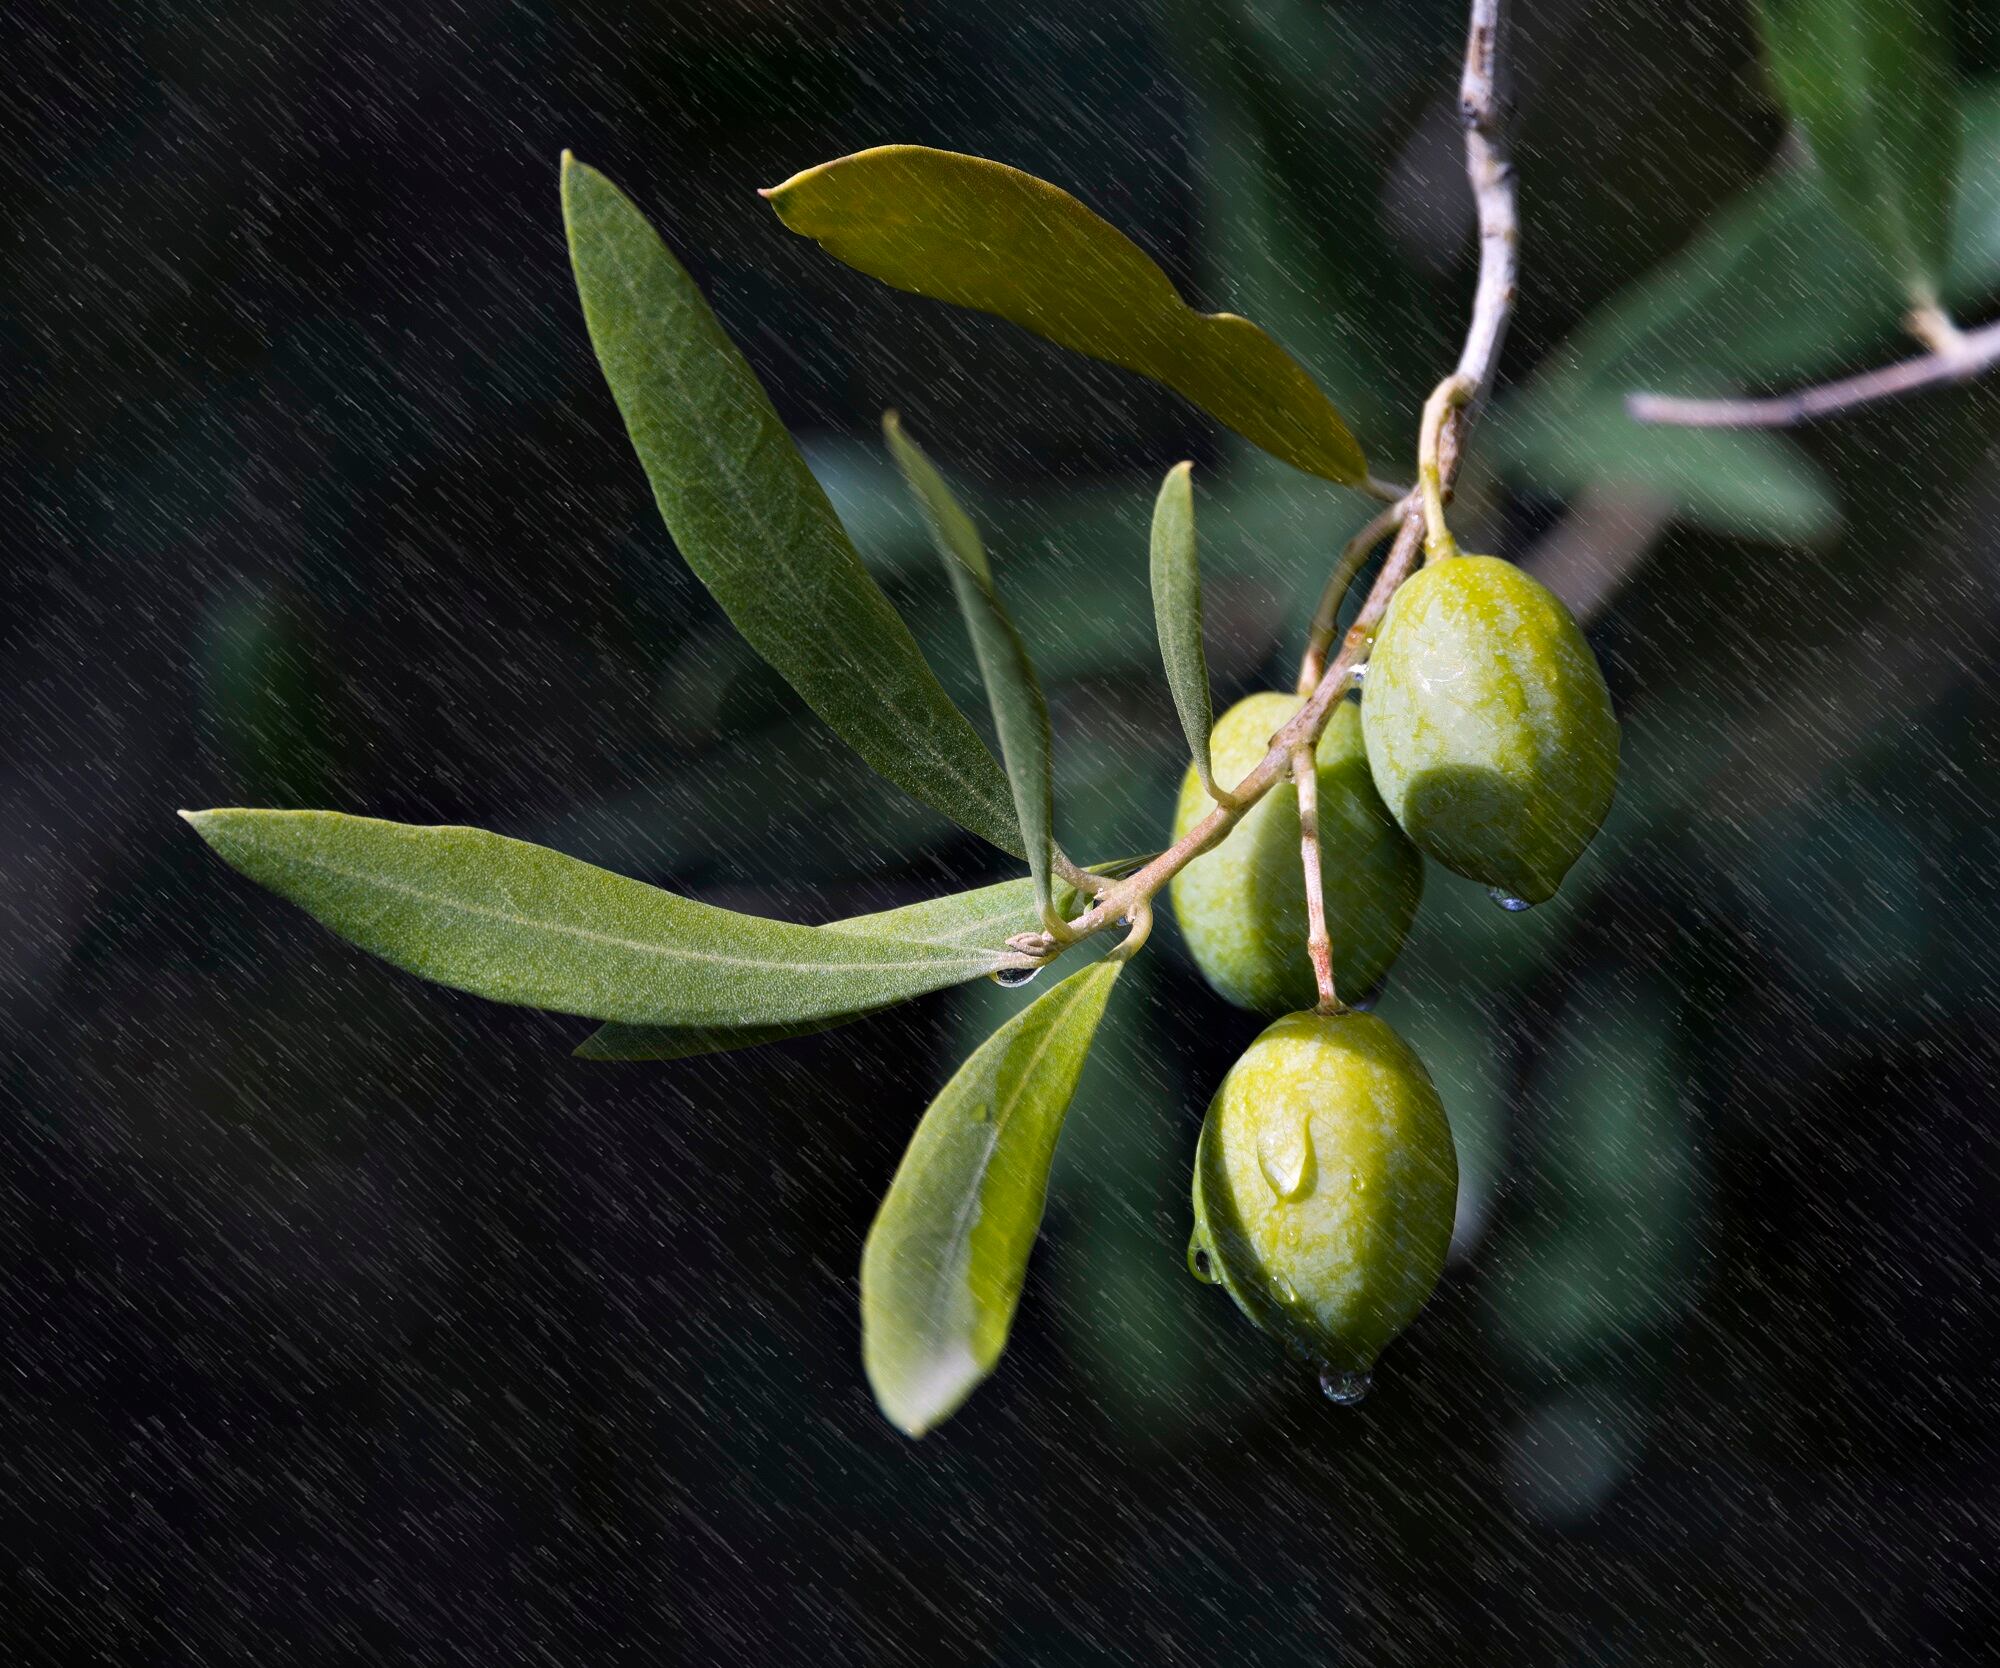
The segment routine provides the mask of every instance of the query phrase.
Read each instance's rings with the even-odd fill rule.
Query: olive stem
[[[1150,900],[1142,900],[1135,907],[1128,918],[1129,929],[1125,937],[1109,954],[1108,959],[1122,963],[1131,959],[1146,943],[1152,930],[1154,912]]]
[[[1480,230],[1480,265],[1472,312],[1454,378],[1468,384],[1461,399],[1442,418],[1435,440],[1440,497],[1453,482],[1467,431],[1489,390],[1515,302],[1518,266],[1518,225],[1513,172],[1504,137],[1505,101],[1501,86],[1505,0],[1472,0],[1460,92],[1469,178],[1477,205]],[[1297,713],[1274,736],[1265,757],[1230,791],[1230,803],[1219,803],[1183,837],[1124,880],[1108,885],[1068,927],[1074,938],[1084,938],[1136,913],[1188,863],[1221,841],[1242,816],[1288,773],[1295,748],[1315,746],[1349,684],[1353,667],[1365,659],[1395,592],[1418,566],[1426,522],[1422,507],[1405,491],[1394,493],[1404,507],[1394,542],[1336,657],[1324,670]],[[1008,940],[1011,949],[1044,958],[1059,948],[1052,934],[1027,932]],[[1373,482],[1378,497],[1393,491]]]
[[[1468,378],[1455,373],[1438,384],[1425,406],[1420,429],[1419,448],[1419,477],[1425,526],[1425,560],[1456,558],[1462,553],[1447,524],[1444,507],[1445,491],[1440,459],[1441,437],[1446,420],[1469,402],[1475,389]]]
[[[1969,381],[2000,363],[2000,321],[1960,333],[1955,347],[1933,351],[1821,385],[1770,397],[1735,399],[1699,399],[1640,392],[1626,395],[1626,412],[1635,422],[1693,427],[1786,428],[1928,388]]]
[[[1105,878],[1078,866],[1059,847],[1052,852],[1052,865],[1056,875],[1074,890],[1093,897],[1103,890],[1109,883]]]
[[[1938,356],[1949,359],[1963,354],[1966,350],[1967,335],[1934,294],[1927,291],[1917,297],[1905,320],[1905,329],[1922,345]]]
[[[1408,495],[1381,510],[1346,543],[1328,579],[1311,624],[1296,688],[1301,697],[1310,694],[1325,670],[1326,655],[1336,630],[1339,611],[1359,572],[1381,540],[1399,524],[1412,505]]]
[[[1291,772],[1297,796],[1308,930],[1307,946],[1318,994],[1317,1012],[1331,1016],[1343,1011],[1335,985],[1330,937],[1326,917],[1318,824],[1317,772],[1314,746],[1302,743],[1291,754]]]
[[[1398,504],[1408,496],[1411,491],[1409,487],[1381,480],[1371,474],[1366,477],[1361,488],[1366,494],[1391,505]]]

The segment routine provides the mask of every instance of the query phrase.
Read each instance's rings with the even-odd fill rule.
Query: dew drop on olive
[[[1196,1156],[1190,1265],[1223,1286],[1251,1321],[1320,1367],[1330,1400],[1359,1400],[1381,1350],[1409,1324],[1431,1294],[1444,1268],[1455,1216],[1458,1172],[1451,1131],[1435,1087],[1418,1057],[1384,1020],[1352,1011],[1335,1016],[1295,1012],[1267,1027],[1228,1073],[1208,1109]]]

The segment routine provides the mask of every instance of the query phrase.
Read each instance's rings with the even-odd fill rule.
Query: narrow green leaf
[[[600,174],[564,155],[561,191],[572,260],[591,340],[669,529],[687,562],[752,646],[880,775],[1004,850],[1022,853],[999,767],[928,668],[910,632],[854,550],[848,535],[747,363],[722,329],[692,280],[635,206]]]
[[[984,159],[918,146],[877,147],[803,171],[766,194],[784,223],[858,270],[905,291],[1003,317],[1071,350],[1141,373],[1173,389],[1241,435],[1307,473],[1352,486],[1366,479],[1363,455],[1340,415],[1301,366],[1261,328],[1234,314],[1202,314],[1189,307],[1157,264],[1126,236],[1066,192],[1031,175]]]
[[[424,978],[504,1002],[632,1024],[733,1028],[820,1020],[874,1009],[1026,962],[1005,949],[824,931],[715,908],[593,867],[547,849],[468,827],[418,827],[336,813],[226,809],[182,815],[221,856],[242,873],[303,908],[348,941]]]
[[[1214,798],[1216,789],[1210,757],[1210,737],[1213,719],[1210,683],[1203,638],[1203,607],[1191,483],[1192,462],[1182,462],[1167,474],[1156,501],[1151,532],[1151,582],[1159,644],[1172,695],[1202,787]]]
[[[916,940],[974,950],[1002,947],[1010,936],[1042,927],[1031,880],[1021,879],[825,924],[819,932],[851,933],[891,940]],[[687,1028],[606,1024],[575,1050],[576,1057],[607,1061],[669,1061],[804,1036],[874,1015],[867,1011],[830,1018],[764,1026]],[[1137,866],[1136,859],[1094,866],[1093,872],[1114,876]],[[1065,914],[1077,905],[1074,894],[1061,888],[1058,901]]]
[[[1948,11],[1942,0],[1759,0],[1758,10],[1774,82],[1822,169],[1833,203],[1919,305],[1937,301],[1947,256],[1953,188],[1963,132],[1951,61]]]
[[[979,534],[931,462],[903,430],[893,412],[883,419],[888,444],[921,508],[965,620],[993,714],[1038,905],[1046,919],[1053,915],[1051,876],[1053,837],[1052,737],[1048,709],[1027,648],[1001,602]]]
[[[885,1415],[909,1436],[921,1435],[951,1415],[996,1363],[1005,1345],[1045,1206],[1048,1175],[1062,1123],[1120,963],[1102,960],[1073,974],[999,1029],[960,1068],[930,1107],[911,1142],[867,1239],[861,1269],[863,1352],[867,1373]]]

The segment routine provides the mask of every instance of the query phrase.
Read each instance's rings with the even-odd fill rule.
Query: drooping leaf
[[[827,1019],[871,1010],[1026,962],[994,947],[844,934],[732,912],[666,892],[533,845],[467,827],[418,827],[336,813],[225,809],[182,815],[231,866],[309,912],[345,939],[414,974],[499,1001],[628,1024],[731,1028]]]
[[[867,1239],[861,1269],[863,1352],[867,1374],[884,1413],[908,1435],[919,1436],[949,1417],[995,1365],[1005,1345],[1045,1205],[1048,1175],[1061,1125],[1120,964],[1106,959],[1074,973],[1004,1025],[963,1064],[930,1107],[911,1142]]]
[[[1019,879],[884,911],[831,922],[816,930],[832,933],[844,932],[891,940],[917,940],[969,949],[999,948],[1013,935],[1038,929],[1042,924],[1031,880]],[[575,1050],[577,1057],[608,1061],[669,1061],[803,1036],[872,1016],[867,1011],[781,1025],[695,1028],[606,1024]],[[1093,866],[1093,872],[1114,876],[1137,866],[1135,859]],[[1078,905],[1074,893],[1058,886],[1058,905],[1066,914]]]
[[[784,223],[855,269],[909,292],[1006,318],[1066,348],[1137,372],[1167,385],[1246,438],[1303,471],[1348,485],[1366,477],[1363,455],[1340,415],[1297,361],[1256,325],[1233,314],[1202,314],[1189,307],[1154,261],[1122,233],[1065,191],[1026,173],[984,159],[919,146],[877,147],[803,171],[766,194]]]
[[[820,716],[886,779],[1013,855],[1022,852],[1002,775],[990,753],[931,673],[905,624],[869,572],[755,376],[688,275],[636,207],[602,175],[564,155],[563,205],[574,270],[593,345],[675,544],[739,630]]]
[[[1758,11],[1773,79],[1790,115],[1801,128],[1825,178],[1833,204],[1917,302],[1936,301],[1947,258],[1953,189],[1961,138],[1961,117],[1951,64],[1948,11],[1941,0],[1759,0]]]
[[[1191,484],[1192,463],[1183,462],[1168,473],[1157,497],[1151,530],[1150,575],[1159,645],[1174,703],[1189,745],[1193,765],[1205,790],[1213,797],[1216,790],[1210,756],[1210,737],[1213,720],[1211,690],[1203,637],[1203,606]]]
[[[1053,839],[1052,737],[1048,709],[1026,645],[1001,602],[979,533],[930,461],[904,431],[893,412],[884,419],[884,431],[892,453],[922,511],[964,619],[990,702],[1037,900],[1045,916],[1052,913],[1051,871]]]

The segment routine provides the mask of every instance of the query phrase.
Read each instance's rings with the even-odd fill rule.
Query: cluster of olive
[[[1351,1401],[1364,1392],[1377,1354],[1422,1308],[1443,1269],[1454,1217],[1458,1167],[1446,1114],[1423,1063],[1383,1020],[1363,1011],[1314,1012],[1317,989],[1303,933],[1305,891],[1296,787],[1283,783],[1254,806],[1218,845],[1175,876],[1171,901],[1191,954],[1213,987],[1234,1004],[1279,1017],[1231,1068],[1208,1110],[1196,1157],[1190,1265],[1199,1278],[1223,1285],[1251,1320],[1318,1364],[1328,1396]],[[1338,706],[1316,747],[1319,847],[1337,987],[1363,993],[1384,979],[1418,910],[1425,856],[1490,888],[1505,908],[1523,908],[1551,897],[1600,824],[1615,793],[1619,735],[1602,674],[1572,615],[1547,589],[1510,563],[1486,556],[1436,555],[1395,593],[1365,666],[1364,699]],[[1301,699],[1268,692],[1242,700],[1215,727],[1212,751],[1216,779],[1235,782],[1254,765]],[[1191,769],[1176,811],[1177,838],[1208,813],[1209,800]]]

